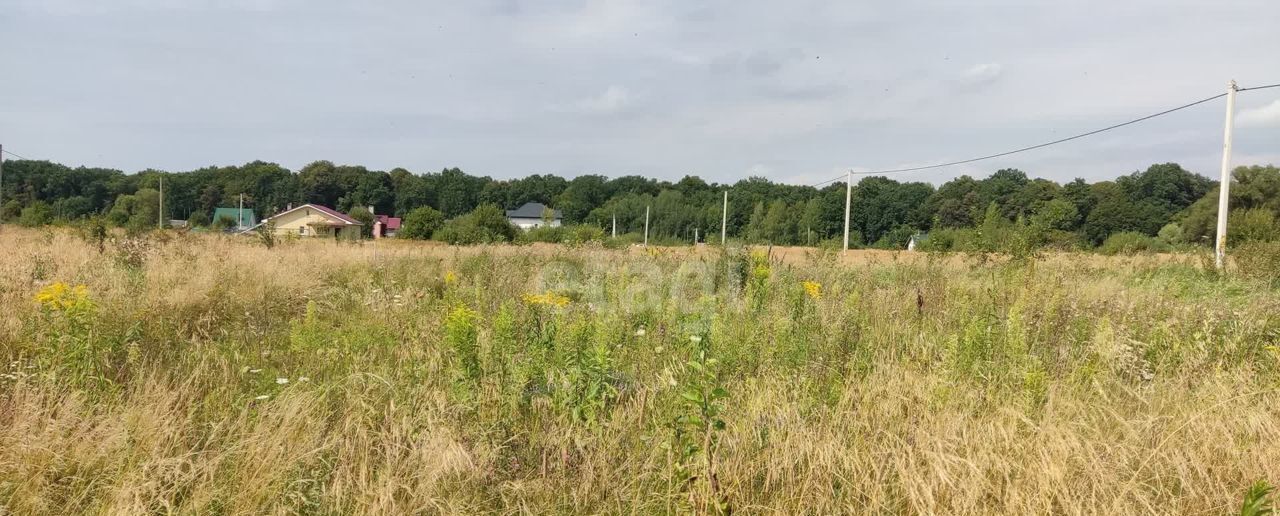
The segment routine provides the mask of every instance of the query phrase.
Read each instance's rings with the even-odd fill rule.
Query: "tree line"
[[[674,182],[632,175],[612,178],[592,174],[569,178],[540,173],[517,179],[492,179],[449,167],[436,173],[415,174],[403,168],[381,171],[318,160],[295,172],[274,163],[255,161],[239,166],[211,167],[185,172],[150,170],[129,174],[114,169],[67,166],[45,160],[5,161],[0,210],[5,221],[35,225],[100,216],[113,225],[138,229],[154,227],[159,219],[159,186],[163,179],[165,218],[188,220],[194,226],[210,225],[213,208],[237,206],[241,196],[260,219],[294,204],[314,203],[353,213],[372,207],[377,213],[403,217],[424,206],[439,212],[442,220],[458,220],[482,207],[490,219],[495,209],[513,209],[527,202],[541,202],[562,212],[565,225],[588,225],[609,231],[616,220],[619,234],[642,232],[646,206],[651,209],[650,240],[692,241],[695,231],[704,241],[720,232],[722,192],[729,190],[727,235],[757,244],[814,245],[842,238],[845,186],[841,181],[820,188],[782,184],[755,176],[731,184],[709,183],[692,174]],[[1001,169],[982,179],[964,175],[937,186],[922,182],[900,182],[888,177],[865,177],[852,188],[851,241],[858,247],[900,248],[914,235],[928,233],[933,246],[948,248],[1000,247],[1010,242],[1080,248],[1098,246],[1117,234],[1154,239],[1170,244],[1210,244],[1216,215],[1217,182],[1165,162],[1107,181],[1089,183],[1081,179],[1062,184],[1029,176],[1019,169]],[[1280,169],[1273,166],[1238,167],[1232,192],[1233,208],[1250,213],[1251,226],[1267,225],[1280,209]],[[1247,238],[1270,238],[1268,230],[1252,228]]]

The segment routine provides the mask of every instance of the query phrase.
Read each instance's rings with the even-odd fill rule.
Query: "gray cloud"
[[[1280,4],[1260,0],[1220,3],[1144,0],[1120,4],[1098,0],[1059,4],[912,2],[873,5],[800,0],[781,10],[773,1],[582,0],[459,2],[300,0],[121,0],[0,0],[0,143],[25,156],[135,170],[150,167],[178,170],[264,158],[295,168],[315,159],[427,171],[455,165],[474,173],[506,178],[535,172],[629,174],[674,178],[693,172],[714,181],[732,181],[754,172],[782,181],[818,181],[847,167],[874,169],[951,160],[1032,144],[1122,121],[1223,91],[1231,77],[1245,86],[1275,82],[1273,23],[1280,14]],[[1220,101],[1067,145],[964,167],[902,175],[903,179],[941,181],[963,173],[982,175],[1009,165],[1058,180],[1111,177],[1171,159],[1212,176],[1220,158],[1223,107]],[[1274,159],[1280,128],[1273,122],[1277,89],[1241,93],[1236,161]]]

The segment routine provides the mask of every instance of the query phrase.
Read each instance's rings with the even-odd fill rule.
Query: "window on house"
[[[298,229],[298,234],[304,236],[305,236],[305,226],[300,226]]]

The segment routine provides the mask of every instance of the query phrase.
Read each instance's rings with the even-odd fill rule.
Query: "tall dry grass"
[[[103,254],[68,231],[38,231],[0,228],[0,355],[0,507],[11,514],[380,514],[493,513],[919,513],[1218,514],[1235,511],[1246,488],[1258,479],[1280,480],[1280,355],[1276,292],[1265,284],[1204,273],[1194,260],[1052,256],[1033,262],[997,263],[976,258],[886,254],[862,259],[789,251],[780,260],[709,251],[531,247],[455,248],[398,242],[358,245],[297,241],[268,250],[243,239],[182,235],[113,242]],[[728,392],[715,406],[725,428],[683,434],[698,409],[682,393],[713,385]],[[86,285],[87,303],[76,316],[36,303],[35,294],[54,282]]]

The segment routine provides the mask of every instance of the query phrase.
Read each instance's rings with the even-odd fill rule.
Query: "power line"
[[[1280,87],[1280,83],[1274,84],[1245,88],[1238,88],[1237,91],[1240,92],[1252,90],[1256,90]]]
[[[1078,139],[1123,127],[1188,108],[1224,97],[1226,93],[1216,95],[1195,101],[1173,108],[1132,120],[1064,138],[1003,152],[972,158],[925,166],[893,169],[888,169],[853,173],[860,175],[883,174],[906,172],[933,169],[991,159],[1046,147]]]
[[[19,158],[20,159],[27,160],[29,159],[22,156],[12,152],[6,149],[3,149],[3,153]]]
[[[1078,139],[1134,124],[1208,102],[1226,96],[1226,92],[1195,101],[1149,115],[1099,129],[1052,141],[998,153],[966,159],[916,167],[877,170],[852,173],[858,175],[868,175],[898,173],[933,169],[986,160],[1042,148]],[[1238,92],[1257,90],[1280,87],[1280,83],[1244,88],[1237,88]],[[817,187],[838,181],[846,176],[842,175],[809,186]]]

